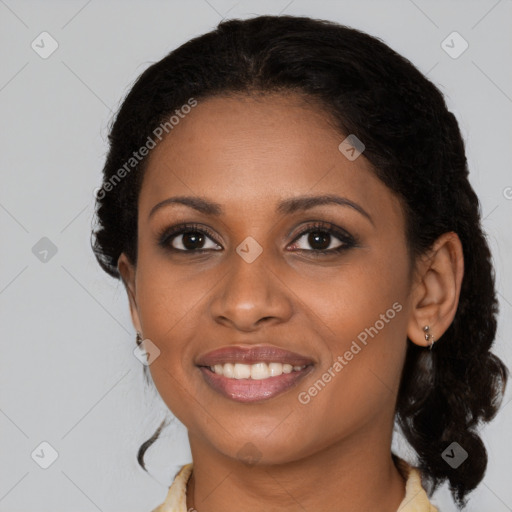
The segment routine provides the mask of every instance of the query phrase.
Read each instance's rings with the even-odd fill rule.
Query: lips
[[[229,346],[218,349],[199,356],[196,362],[207,385],[213,390],[226,398],[238,402],[250,403],[268,400],[293,388],[312,371],[315,363],[312,359],[303,355],[268,345],[250,346],[252,347],[234,346]],[[287,373],[258,380],[247,378],[236,379],[217,374],[210,369],[216,365],[222,365],[227,363],[250,365],[258,363],[278,363],[305,367],[297,371]]]

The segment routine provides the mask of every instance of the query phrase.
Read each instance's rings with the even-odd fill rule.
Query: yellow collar
[[[431,504],[425,491],[422,486],[420,473],[417,469],[410,466],[402,459],[397,459],[397,465],[400,471],[406,480],[406,493],[404,498],[398,508],[397,512],[439,512],[438,509]],[[169,488],[165,501],[150,512],[187,512],[186,499],[186,491],[187,483],[192,471],[193,465],[194,464],[190,463],[183,466],[176,475],[173,482]]]

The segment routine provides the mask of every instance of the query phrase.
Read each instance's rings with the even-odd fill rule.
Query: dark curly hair
[[[109,275],[120,278],[116,262],[123,251],[135,265],[137,260],[137,213],[138,197],[147,157],[131,163],[133,170],[125,167],[137,150],[147,144],[156,128],[192,98],[199,100],[218,95],[282,92],[296,92],[318,102],[343,136],[354,133],[366,146],[364,156],[371,164],[376,175],[400,199],[406,220],[407,244],[411,262],[428,250],[439,236],[448,231],[457,232],[463,247],[465,269],[457,312],[451,325],[431,351],[409,342],[397,401],[396,419],[406,438],[418,455],[418,464],[430,493],[446,480],[459,507],[464,506],[467,494],[481,482],[487,466],[487,453],[476,428],[494,417],[502,400],[508,372],[502,361],[489,351],[495,337],[498,308],[491,254],[481,227],[479,201],[469,182],[464,144],[455,116],[448,110],[441,92],[406,59],[399,55],[378,39],[362,32],[333,22],[293,16],[260,16],[251,19],[222,21],[215,30],[190,40],[147,69],[136,81],[120,108],[110,130],[110,147],[103,171],[103,184],[96,196],[97,227],[91,241],[98,262]],[[469,458],[455,470],[440,455],[454,441],[468,452]],[[155,434],[139,448],[138,461],[144,469],[143,453],[158,438],[163,422]]]

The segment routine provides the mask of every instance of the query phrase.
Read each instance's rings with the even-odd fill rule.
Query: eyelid
[[[189,253],[204,251],[208,251],[213,249],[197,249],[194,251],[186,251],[174,248],[170,246],[171,241],[178,236],[187,232],[198,232],[202,233],[212,240],[216,245],[223,246],[217,240],[215,234],[206,226],[196,223],[184,223],[174,225],[170,227],[165,227],[157,232],[156,237],[157,244],[167,249],[177,252],[191,252]]]
[[[347,231],[329,222],[323,221],[308,221],[314,224],[306,226],[297,234],[295,236],[291,243],[292,245],[305,234],[312,232],[316,230],[320,231],[324,231],[335,236],[343,242],[348,243],[356,244],[358,240]]]

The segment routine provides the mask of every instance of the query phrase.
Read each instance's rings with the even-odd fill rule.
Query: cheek
[[[364,333],[376,324],[380,336],[394,340],[398,332],[405,331],[405,307],[408,294],[407,279],[408,264],[405,255],[400,251],[372,248],[373,249],[356,253],[342,265],[324,275],[319,279],[313,275],[307,276],[302,275],[293,285],[293,291],[305,306],[304,310],[313,312],[311,319],[318,324],[326,338],[330,340],[329,347],[332,352],[339,344],[339,350],[343,350],[347,342],[357,338],[361,332],[364,340]]]
[[[182,331],[188,329],[193,322],[194,316],[200,308],[203,300],[207,298],[209,290],[213,287],[220,276],[210,273],[197,271],[197,266],[185,264],[185,259],[181,260],[183,264],[173,263],[163,250],[150,246],[150,240],[141,240],[138,264],[136,289],[142,323],[145,330],[143,334],[152,335],[163,344],[172,339],[174,343],[178,343],[185,338]]]
[[[197,355],[191,340],[196,339],[201,320],[201,309],[215,285],[219,280],[219,276],[194,274],[183,268],[173,267],[162,257],[145,258],[141,253],[138,265],[137,288],[137,298],[139,306],[139,314],[144,335],[157,345],[160,351],[159,355],[149,367],[153,379],[158,390],[171,409],[179,416],[181,407],[179,397],[184,394],[182,388],[190,378],[190,372],[195,370],[192,359]]]
[[[381,251],[367,254],[352,261],[341,267],[327,279],[313,286],[303,283],[295,289],[304,304],[304,312],[317,325],[315,329],[324,345],[320,371],[318,377],[330,381],[324,392],[321,384],[316,387],[323,390],[318,393],[317,411],[321,414],[324,406],[328,409],[329,400],[343,400],[338,410],[342,416],[352,408],[376,412],[383,405],[389,406],[389,401],[397,391],[406,348],[407,310],[407,277],[408,267],[405,249],[403,254]],[[326,374],[330,368],[335,377]]]

